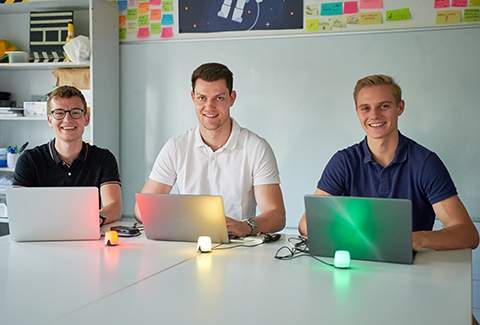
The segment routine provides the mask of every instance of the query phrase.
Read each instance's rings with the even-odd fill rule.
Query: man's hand
[[[228,217],[226,217],[226,221],[227,229],[228,233],[232,234],[238,237],[244,237],[249,235],[252,231],[252,229],[246,222],[242,221],[238,221]]]

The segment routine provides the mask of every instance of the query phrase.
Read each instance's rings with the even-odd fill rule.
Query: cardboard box
[[[47,116],[47,102],[24,102],[24,116],[28,117]]]

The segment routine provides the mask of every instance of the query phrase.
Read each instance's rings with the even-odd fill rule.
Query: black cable
[[[296,237],[298,238],[293,237],[288,239],[289,242],[293,248],[287,246],[283,246],[278,249],[274,257],[275,258],[281,260],[290,260],[305,256],[310,257],[324,264],[329,266],[334,267],[334,265],[326,262],[310,254],[308,248],[308,242],[307,238],[300,236]],[[289,253],[285,255],[279,255],[280,252],[286,249]],[[299,242],[293,243],[294,240]]]

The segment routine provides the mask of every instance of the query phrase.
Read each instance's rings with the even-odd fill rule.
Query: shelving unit
[[[22,3],[0,4],[0,39],[5,39],[11,42],[22,51],[29,51],[30,11],[47,11],[74,10],[74,20],[75,36],[84,35],[90,37],[91,47],[91,54],[90,61],[81,64],[71,62],[49,63],[22,63],[0,64],[0,91],[11,92],[11,100],[16,100],[18,105],[31,100],[31,95],[44,95],[52,91],[57,79],[52,74],[57,68],[90,68],[90,81],[91,101],[90,106],[91,118],[90,125],[85,129],[84,140],[103,148],[108,148],[118,159],[120,147],[119,140],[119,72],[118,5],[105,0],[32,0]],[[19,145],[29,141],[29,148],[45,143],[54,137],[54,132],[48,125],[45,117],[0,117],[0,147]],[[9,170],[0,169],[4,172]]]

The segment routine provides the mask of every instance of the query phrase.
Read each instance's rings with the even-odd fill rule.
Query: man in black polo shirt
[[[52,93],[48,101],[48,125],[54,129],[56,137],[47,143],[24,152],[18,159],[15,170],[13,186],[35,187],[44,186],[95,186],[99,188],[102,205],[99,221],[100,225],[120,220],[122,209],[120,181],[116,159],[109,150],[85,143],[82,139],[84,128],[90,123],[90,116],[87,112],[87,107],[85,99],[82,93],[74,87],[68,86],[57,87]]]

